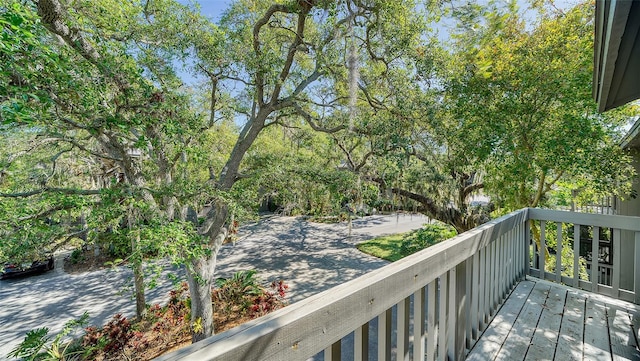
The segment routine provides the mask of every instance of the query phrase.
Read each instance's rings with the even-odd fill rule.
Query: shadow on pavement
[[[354,220],[350,236],[347,223],[332,224],[310,223],[301,218],[287,217],[266,217],[257,223],[242,226],[237,244],[224,246],[219,255],[215,277],[228,277],[237,271],[255,269],[264,282],[283,279],[290,287],[289,302],[293,303],[369,272],[387,264],[387,262],[359,252],[354,246],[358,243],[379,235],[404,232],[420,227],[428,221],[425,217],[414,215],[378,215]],[[131,271],[125,268],[118,271],[107,270],[71,275],[55,272],[23,279],[0,282],[0,333],[0,359],[4,358],[24,337],[27,331],[41,327],[50,327],[52,335],[59,332],[67,320],[79,318],[86,310],[90,315],[90,324],[102,325],[118,312],[130,317],[135,314],[135,305],[125,288],[131,277]],[[184,272],[165,264],[163,274],[156,289],[147,292],[147,303],[162,303],[173,286],[166,275],[173,273],[184,279]]]

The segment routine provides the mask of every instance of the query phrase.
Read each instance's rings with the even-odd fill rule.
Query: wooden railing
[[[585,290],[640,304],[640,243],[640,218],[632,217],[557,211],[538,209],[528,209],[528,216],[539,229],[541,244],[539,248],[536,242],[531,242],[532,257],[528,274],[540,278],[554,281]],[[548,247],[545,243],[550,239],[554,239],[556,246]],[[554,236],[550,237],[546,230],[553,227]],[[548,263],[547,256],[552,256],[555,265]],[[571,246],[570,252],[563,251],[562,247]],[[546,248],[551,254],[539,251]],[[564,260],[556,255],[565,254]],[[574,271],[582,269],[582,278],[579,272]]]
[[[409,359],[410,355],[423,355],[428,359],[464,359],[465,349],[475,342],[513,286],[525,276],[526,262],[525,237],[527,210],[522,210],[508,215],[353,280],[246,324],[185,348],[163,358],[165,360],[305,360],[322,352],[325,360],[340,360],[342,351],[353,355],[355,360],[368,359],[368,352],[376,352],[379,360],[389,360],[393,346],[398,359]],[[353,339],[352,350],[343,350],[341,340],[349,335]]]
[[[635,254],[634,272],[638,275],[640,259],[640,223],[637,218],[532,209],[523,209],[495,220],[384,267],[263,317],[160,358],[164,360],[339,360],[344,356],[348,359],[368,360],[371,352],[376,360],[463,360],[516,284],[528,274],[591,290],[638,303],[639,277],[635,277],[633,290],[620,287],[620,252],[621,230],[634,232]],[[588,281],[599,273],[598,257],[591,257],[592,278],[581,279],[578,271],[567,277],[567,266],[559,259],[552,274],[545,266],[547,253],[539,250],[530,234],[538,234],[541,245],[545,247],[550,222],[554,224],[561,244],[568,244],[563,230],[570,223],[574,229],[575,269],[587,264],[580,260],[581,225],[589,227],[593,234],[600,234],[598,227],[611,228],[614,253],[610,285]],[[592,252],[600,249],[600,237],[592,237]],[[562,254],[562,247],[554,246],[548,254]]]

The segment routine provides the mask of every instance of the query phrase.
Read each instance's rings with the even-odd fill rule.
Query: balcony
[[[532,209],[523,209],[500,218],[401,260],[256,320],[160,358],[164,360],[352,360],[542,360],[604,360],[640,360],[638,337],[640,325],[640,218]]]

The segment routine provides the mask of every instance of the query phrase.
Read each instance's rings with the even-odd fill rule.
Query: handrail
[[[536,208],[528,208],[528,218],[535,220],[546,220],[565,223],[576,223],[581,225],[623,229],[631,231],[640,231],[640,222],[638,218],[639,217],[600,214],[576,212],[552,210]]]

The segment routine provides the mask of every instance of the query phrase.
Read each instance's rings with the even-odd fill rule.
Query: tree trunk
[[[146,307],[145,290],[142,263],[140,260],[135,260],[133,264],[134,280],[135,295],[136,303],[136,316],[139,321],[145,316],[146,312]]]
[[[191,261],[187,270],[187,277],[191,299],[191,320],[192,342],[196,342],[211,336],[215,333],[213,316],[214,312],[212,301],[212,289],[213,277],[217,260],[218,253],[227,236],[227,229],[223,226],[219,226],[215,235],[211,237],[212,239],[209,255],[196,258]],[[226,215],[226,208],[219,208],[217,212],[219,214]]]
[[[539,229],[534,220],[530,220],[530,226],[532,234],[533,239],[536,244],[538,250],[542,249],[541,248],[541,234]],[[545,241],[545,259],[549,259],[550,258],[550,254]]]
[[[214,313],[212,301],[212,292],[213,272],[215,268],[215,263],[216,255],[212,254],[212,257],[205,257],[192,261],[187,271],[187,277],[191,299],[191,320],[192,342],[197,342],[213,335],[215,331],[214,328],[213,315]]]
[[[140,248],[140,235],[138,231],[136,231],[136,236],[131,238],[131,253],[132,265],[134,276],[134,289],[136,305],[136,316],[137,320],[141,320],[146,312],[146,305],[144,283],[144,278],[142,265],[143,259]],[[127,225],[130,237],[133,229],[134,221],[133,211],[130,206],[128,213],[128,220]]]

